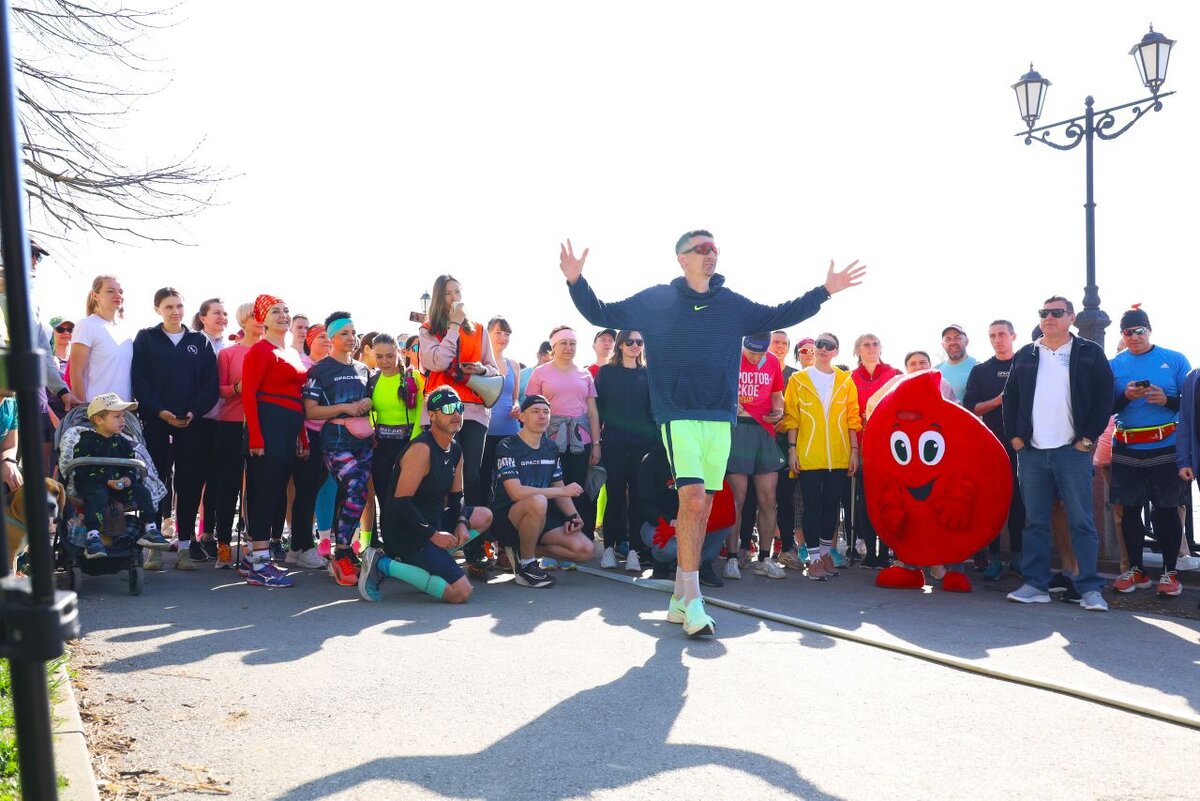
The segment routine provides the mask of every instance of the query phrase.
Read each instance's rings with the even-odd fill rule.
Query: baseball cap
[[[447,386],[441,386],[426,396],[426,406],[427,410],[434,410],[451,403],[457,402],[461,402],[461,398],[453,387]]]
[[[69,323],[74,324],[74,321],[68,319],[62,316],[57,316],[49,319],[49,326],[53,329],[65,323]]]
[[[87,416],[90,418],[105,411],[130,411],[138,409],[138,402],[125,402],[115,393],[102,393],[89,402],[87,409]]]
[[[527,395],[520,405],[520,411],[523,412],[534,405],[541,404],[546,405],[548,408],[550,405],[548,401],[544,396],[536,394]]]
[[[966,332],[962,325],[955,323],[951,323],[944,328],[941,333],[941,336],[945,336],[948,331],[955,331],[966,336]]]
[[[594,336],[593,343],[595,343],[602,336],[608,335],[615,339],[617,335],[617,331],[611,328],[606,328],[601,330]]]
[[[765,352],[768,348],[771,336],[770,332],[761,332],[746,336],[743,341],[743,346],[745,349],[757,352]]]

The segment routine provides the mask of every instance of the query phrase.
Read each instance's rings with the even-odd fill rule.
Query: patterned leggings
[[[338,484],[340,504],[335,511],[335,538],[337,547],[350,548],[366,503],[368,483],[371,473],[372,450],[368,448],[357,451],[343,450],[327,450],[322,453],[324,463],[329,473]]]

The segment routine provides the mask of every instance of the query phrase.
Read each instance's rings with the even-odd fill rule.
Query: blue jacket
[[[172,343],[160,325],[140,330],[134,339],[131,369],[132,388],[141,419],[157,419],[163,409],[184,418],[190,411],[197,420],[211,410],[218,400],[218,381],[216,355],[207,337],[201,332],[187,331],[177,345]]]
[[[1200,381],[1200,367],[1187,373],[1183,389],[1175,441],[1177,469],[1191,468],[1193,473],[1200,474],[1200,422],[1197,406],[1197,388]]]
[[[1110,365],[1101,347],[1094,342],[1072,335],[1073,341],[1069,364],[1071,407],[1075,435],[1072,442],[1085,438],[1096,442],[1106,428],[1112,412],[1114,379]],[[1003,395],[1004,434],[1008,440],[1019,437],[1028,445],[1033,439],[1032,411],[1038,371],[1039,357],[1037,343],[1030,343],[1016,352]]]
[[[713,275],[708,292],[700,293],[689,288],[684,278],[677,278],[668,285],[655,285],[621,301],[609,303],[599,301],[583,276],[569,290],[573,303],[586,320],[595,325],[643,332],[647,354],[651,405],[657,424],[678,420],[724,421],[733,423],[736,416],[738,379],[743,337],[753,333],[789,327],[813,316],[830,294],[820,285],[798,298],[774,307],[756,303],[726,288],[721,274]]]

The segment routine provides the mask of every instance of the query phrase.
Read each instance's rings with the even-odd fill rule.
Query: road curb
[[[59,698],[52,711],[53,749],[57,773],[68,780],[68,785],[59,791],[59,798],[72,801],[99,801],[99,794],[75,694],[64,664],[60,665],[54,676]]]

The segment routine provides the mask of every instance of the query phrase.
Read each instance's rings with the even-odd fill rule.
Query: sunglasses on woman
[[[837,349],[837,345],[835,342],[827,340],[818,340],[815,344],[816,348],[818,349],[832,352]]]
[[[630,346],[644,346],[644,339],[635,339],[631,338],[626,340],[623,344]]]
[[[685,253],[695,253],[701,255],[707,255],[711,254],[715,255],[719,255],[719,250],[715,244],[705,242],[683,251]]]
[[[1038,310],[1039,317],[1042,319],[1052,316],[1056,319],[1062,318],[1067,312],[1067,310],[1055,308],[1056,309],[1043,309]]]
[[[73,326],[67,325],[60,325],[54,329],[56,333],[73,333]]]

